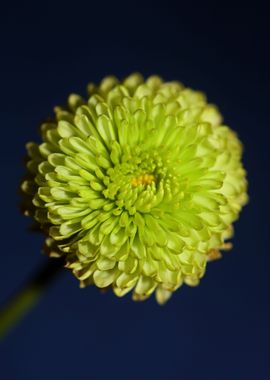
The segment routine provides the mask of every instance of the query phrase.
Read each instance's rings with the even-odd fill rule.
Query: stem
[[[59,273],[64,264],[62,259],[55,259],[49,259],[31,279],[10,299],[4,304],[0,311],[0,339],[2,339],[34,306],[37,302],[45,289],[53,280],[57,273]]]

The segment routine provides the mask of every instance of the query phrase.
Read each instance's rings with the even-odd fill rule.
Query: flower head
[[[50,256],[61,255],[65,257],[66,265],[81,282],[82,286],[95,283],[99,288],[111,287],[117,296],[122,296],[132,290],[134,300],[144,300],[154,292],[159,303],[164,303],[181,284],[196,285],[204,274],[207,261],[219,256],[219,251],[230,246],[225,241],[232,236],[232,225],[247,200],[245,172],[241,163],[242,147],[235,133],[228,127],[221,124],[221,116],[215,106],[207,104],[205,97],[202,93],[186,88],[179,82],[165,82],[157,76],[151,76],[145,81],[140,74],[132,74],[120,83],[116,77],[106,77],[98,86],[88,85],[89,98],[84,99],[75,94],[69,95],[67,108],[56,107],[54,119],[41,125],[42,144],[31,143],[27,145],[29,159],[27,163],[28,176],[22,185],[25,196],[25,213],[33,217],[47,235],[46,244]]]

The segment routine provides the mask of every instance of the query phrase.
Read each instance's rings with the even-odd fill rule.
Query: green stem
[[[56,275],[63,267],[63,259],[49,259],[37,273],[10,299],[4,304],[0,311],[0,340],[4,338],[12,329],[34,306],[38,301],[40,297],[45,289],[51,282]]]

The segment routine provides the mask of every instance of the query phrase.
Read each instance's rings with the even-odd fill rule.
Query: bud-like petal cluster
[[[67,108],[56,107],[54,120],[41,125],[42,144],[31,143],[27,145],[29,159],[27,163],[28,175],[22,186],[25,197],[25,213],[32,216],[46,234],[46,246],[50,255],[64,255],[67,265],[83,285],[94,284],[101,288],[111,287],[117,296],[122,296],[132,290],[134,300],[144,300],[155,292],[158,303],[164,303],[176,289],[184,283],[193,286],[198,284],[205,271],[207,261],[220,256],[219,250],[228,248],[230,244],[225,241],[232,236],[232,224],[238,217],[240,210],[247,200],[245,171],[241,163],[242,147],[235,133],[228,127],[221,124],[221,117],[216,107],[207,103],[205,96],[199,92],[186,88],[179,82],[164,82],[157,76],[150,77],[145,81],[140,74],[132,74],[120,83],[116,77],[106,77],[99,86],[89,85],[87,100],[75,94],[69,95]]]

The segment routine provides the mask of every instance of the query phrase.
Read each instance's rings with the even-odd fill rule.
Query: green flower
[[[193,286],[198,284],[205,271],[207,261],[219,256],[219,251],[230,247],[225,241],[232,236],[232,223],[237,219],[242,206],[247,202],[245,171],[241,164],[242,147],[235,133],[228,127],[221,124],[221,116],[215,106],[207,104],[205,97],[202,93],[186,88],[179,82],[164,82],[158,76],[151,76],[145,82],[140,74],[132,74],[120,83],[116,77],[107,77],[97,86],[90,84],[88,88],[89,96],[86,100],[75,94],[69,95],[67,108],[55,108],[55,119],[41,125],[42,144],[28,143],[27,147],[29,159],[27,163],[28,175],[22,186],[25,197],[25,213],[32,216],[46,234],[46,248],[51,256],[65,256],[66,265],[80,281],[82,286],[94,284],[101,288],[111,287],[117,296],[122,296],[132,290],[134,300],[144,300],[155,292],[158,303],[163,303],[184,283]]]

